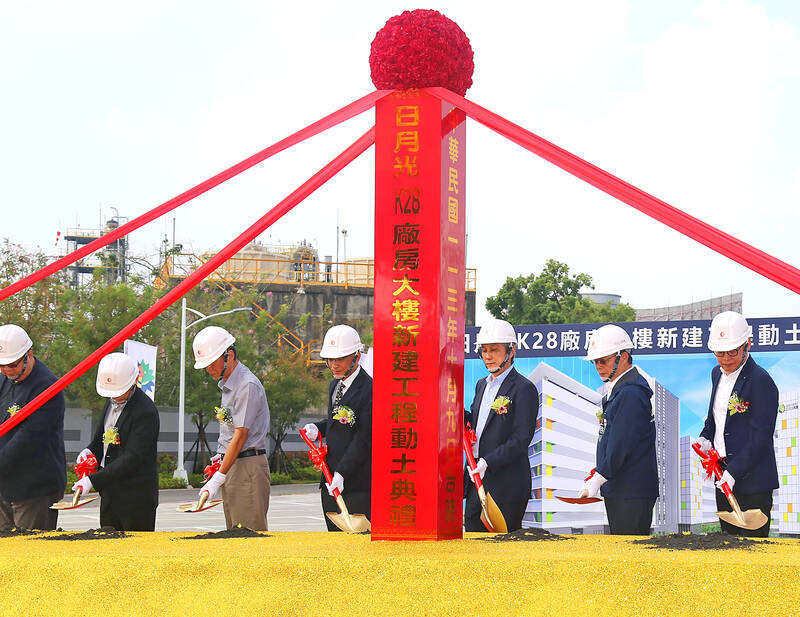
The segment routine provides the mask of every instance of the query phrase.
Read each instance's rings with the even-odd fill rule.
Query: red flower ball
[[[469,40],[457,24],[437,11],[433,10],[418,9],[390,18],[377,34],[371,45],[370,64],[372,80],[377,89],[406,89],[438,86],[446,88],[463,96],[472,84],[472,75],[474,70],[473,53]]]

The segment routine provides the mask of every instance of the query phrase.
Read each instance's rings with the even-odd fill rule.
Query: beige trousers
[[[227,474],[226,480],[222,487],[223,506],[227,529],[240,525],[258,531],[267,531],[267,513],[269,505],[270,487],[270,472],[266,454],[237,459]]]

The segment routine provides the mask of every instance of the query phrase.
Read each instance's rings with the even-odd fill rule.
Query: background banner
[[[136,385],[154,401],[156,373],[156,359],[157,347],[128,339],[124,343],[124,353],[135,360],[139,369],[139,375],[137,379]]]

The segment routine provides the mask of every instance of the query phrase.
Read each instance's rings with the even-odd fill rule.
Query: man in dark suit
[[[481,347],[481,356],[489,373],[488,377],[477,382],[473,401],[469,412],[465,412],[465,420],[475,432],[477,440],[473,445],[473,453],[477,462],[476,467],[486,489],[501,510],[509,532],[521,528],[522,521],[531,492],[531,477],[528,448],[535,431],[539,407],[539,396],[535,385],[512,368],[516,345],[516,335],[512,326],[504,320],[494,320],[479,330],[477,341]],[[466,498],[465,515],[465,531],[487,531],[480,519],[481,506],[472,475],[465,468],[464,493]]]
[[[658,497],[658,471],[655,445],[656,433],[651,400],[653,393],[647,382],[632,364],[633,343],[626,331],[614,324],[607,324],[597,329],[591,336],[586,359],[593,362],[600,378],[608,384],[602,404],[602,413],[596,452],[596,465],[578,496],[585,497],[597,497],[602,494],[611,533],[619,535],[648,535],[651,529],[653,508]]]
[[[309,439],[316,441],[318,434],[325,438],[328,449],[326,461],[333,475],[331,484],[320,481],[322,512],[338,512],[338,507],[332,495],[334,488],[338,488],[350,514],[364,514],[369,520],[371,513],[372,378],[358,365],[363,346],[356,330],[349,326],[341,324],[332,327],[326,332],[320,356],[324,358],[334,377],[329,390],[328,416],[326,420],[307,424],[304,428]],[[327,517],[326,522],[329,531],[340,531]]]
[[[769,374],[753,360],[749,353],[751,345],[751,330],[745,318],[737,312],[727,311],[717,315],[712,321],[708,346],[715,354],[719,366],[712,368],[712,389],[707,419],[698,439],[702,449],[706,451],[713,447],[719,453],[723,476],[717,483],[716,498],[718,511],[732,511],[731,507],[720,487],[723,482],[727,482],[743,511],[750,509],[760,509],[769,520],[758,530],[746,530],[721,520],[722,531],[736,535],[766,537],[769,532],[773,490],[779,487],[773,439],[778,409],[778,389]]]
[[[112,353],[102,359],[98,368],[96,388],[99,395],[109,398],[91,443],[79,454],[77,462],[81,462],[91,453],[99,462],[99,470],[78,480],[73,486],[73,491],[80,489],[84,495],[93,487],[100,493],[100,524],[122,531],[154,531],[158,498],[157,444],[160,424],[158,410],[149,397],[136,386],[138,367],[133,359],[123,353]]]
[[[66,484],[66,472],[63,429],[65,406],[64,393],[59,393],[0,438],[0,529],[18,528],[52,530],[56,528],[58,511],[50,509],[50,505],[62,498]],[[5,421],[58,380],[42,361],[33,354],[33,343],[23,328],[13,324],[0,325],[0,422]]]

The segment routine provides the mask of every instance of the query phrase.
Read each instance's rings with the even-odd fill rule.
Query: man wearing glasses
[[[727,310],[712,319],[708,348],[714,352],[719,366],[712,368],[712,389],[707,419],[697,441],[703,450],[716,449],[720,457],[724,476],[717,482],[716,498],[718,511],[732,511],[731,506],[719,487],[726,481],[743,511],[750,509],[760,509],[769,520],[757,530],[746,530],[721,520],[721,528],[728,534],[766,537],[769,531],[773,490],[779,487],[773,439],[778,407],[778,390],[770,375],[748,355],[751,345],[751,330],[743,315]]]
[[[607,383],[606,393],[602,400],[602,412],[596,454],[596,465],[580,492],[579,497],[598,497],[602,494],[611,533],[621,535],[649,535],[653,509],[658,495],[658,473],[655,446],[656,434],[651,401],[653,393],[647,382],[632,364],[633,343],[625,330],[612,323],[599,328],[592,334],[586,359],[593,362],[600,378]]]
[[[17,528],[51,530],[56,528],[58,511],[49,509],[51,505],[63,498],[66,484],[66,462],[63,431],[65,404],[64,393],[59,393],[0,438],[0,529]],[[33,353],[31,340],[23,328],[12,324],[0,325],[0,422],[6,421],[58,379]]]

